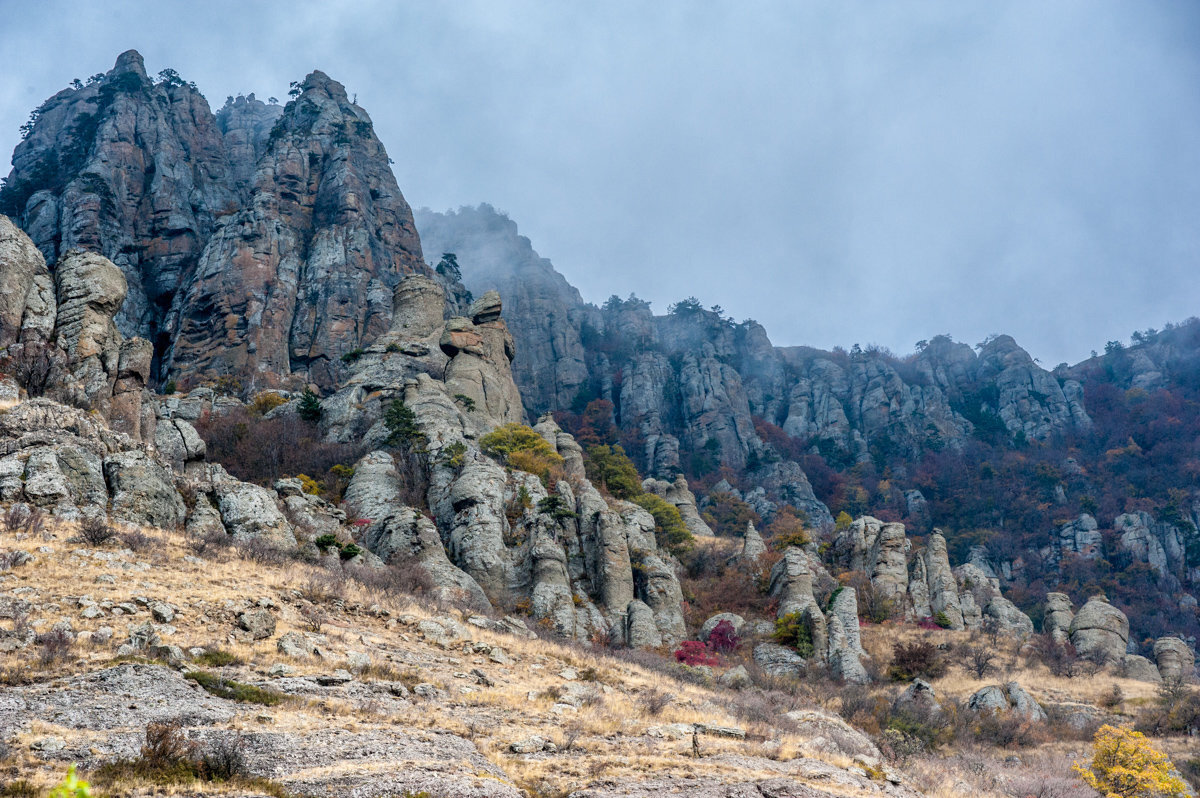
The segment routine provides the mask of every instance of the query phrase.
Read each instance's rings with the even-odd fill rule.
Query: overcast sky
[[[72,2],[0,0],[0,153],[9,156],[30,110],[75,78],[109,70],[121,50],[138,48],[152,74],[170,66],[197,83],[215,109],[236,92],[286,98],[289,83],[317,67],[345,84],[372,116],[410,205],[438,210],[486,201],[506,212],[591,302],[635,292],[660,311],[687,294],[764,323],[776,344],[882,344],[901,354],[938,332],[973,343],[994,332],[1009,332],[1046,365],[1078,360],[1131,332],[1200,314],[1200,4],[1180,1],[928,2],[463,2]]]

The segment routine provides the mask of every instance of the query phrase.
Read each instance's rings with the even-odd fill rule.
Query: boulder
[[[1118,668],[1128,678],[1143,682],[1156,683],[1163,681],[1159,671],[1149,659],[1135,654],[1125,654],[1118,662]]]
[[[964,626],[963,614],[959,601],[958,583],[949,564],[946,540],[936,528],[929,538],[922,555],[929,592],[930,613],[933,618],[944,618],[951,630],[962,630]]]
[[[1074,618],[1073,605],[1069,597],[1062,593],[1053,592],[1047,593],[1042,628],[1043,634],[1049,635],[1053,641],[1061,645],[1071,640],[1069,631]]]
[[[174,484],[171,472],[140,450],[111,454],[104,462],[104,474],[112,494],[111,511],[113,518],[135,525],[157,527],[170,530],[178,529],[186,519],[186,507]]]
[[[763,643],[754,647],[753,658],[756,664],[765,672],[773,676],[802,676],[806,667],[806,660],[790,648],[774,643]]]
[[[733,626],[735,633],[740,635],[745,624],[745,620],[742,616],[732,613],[723,612],[712,616],[705,621],[697,635],[697,639],[701,641],[707,641],[712,632],[721,621],[728,621]]]
[[[904,714],[918,718],[929,718],[940,717],[943,712],[941,705],[932,686],[923,680],[917,678],[893,701],[893,713]]]
[[[983,619],[991,619],[995,621],[1003,635],[1013,637],[1019,640],[1025,640],[1033,635],[1034,629],[1032,620],[1009,600],[998,594],[993,596],[983,611]]]
[[[238,624],[240,628],[250,633],[254,640],[260,640],[268,638],[275,633],[276,623],[274,616],[265,608],[257,608],[240,613],[238,617]]]
[[[1089,600],[1076,614],[1069,627],[1070,640],[1081,657],[1092,657],[1105,661],[1119,662],[1125,656],[1129,635],[1129,626],[1128,619],[1120,610],[1108,603],[1102,595]]]
[[[1195,656],[1190,646],[1178,637],[1161,637],[1155,643],[1153,652],[1157,665],[1157,669],[1163,681],[1172,682],[1182,680],[1189,681],[1194,677],[1195,667]]]
[[[743,546],[739,556],[739,561],[746,564],[754,563],[761,556],[767,552],[767,547],[761,536],[755,528],[752,522],[748,521],[746,530],[743,539]]]
[[[274,492],[259,486],[234,480],[223,473],[223,469],[214,468],[223,478],[214,478],[213,487],[222,523],[227,532],[237,541],[262,539],[280,547],[295,547],[296,541],[292,528],[278,506]]]
[[[1047,714],[1038,702],[1034,699],[1016,682],[1010,682],[1002,686],[995,685],[982,688],[971,696],[968,702],[968,708],[975,712],[1005,713],[1014,712],[1031,722],[1043,722],[1047,720]]]

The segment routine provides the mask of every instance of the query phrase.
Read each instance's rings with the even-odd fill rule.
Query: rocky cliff
[[[124,274],[129,294],[115,321],[124,335],[138,335],[154,344],[154,376],[161,382],[182,376],[228,375],[252,386],[308,381],[331,387],[337,382],[341,356],[388,329],[392,289],[404,274],[427,271],[411,216],[367,113],[349,100],[343,87],[320,72],[311,73],[285,108],[240,97],[214,115],[202,95],[169,70],[152,81],[138,52],[122,53],[113,69],[84,85],[59,92],[38,109],[28,134],[14,153],[13,168],[0,195],[0,208],[27,230],[53,272],[64,253],[77,248],[106,255]]]

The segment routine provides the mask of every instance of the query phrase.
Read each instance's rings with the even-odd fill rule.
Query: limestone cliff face
[[[1046,372],[1007,335],[991,339],[979,352],[940,335],[904,362],[881,352],[828,352],[802,347],[774,348],[762,327],[751,320],[737,324],[697,304],[681,303],[666,315],[655,315],[645,301],[613,297],[600,308],[590,305],[517,233],[516,224],[487,206],[444,214],[422,211],[416,216],[428,250],[456,252],[465,283],[474,291],[497,289],[508,305],[519,356],[513,369],[529,414],[579,408],[593,397],[613,401],[619,425],[643,442],[635,458],[645,474],[668,479],[677,471],[726,465],[766,488],[772,502],[787,501],[804,510],[815,524],[831,520],[797,465],[780,462],[782,454],[755,429],[758,418],[848,465],[877,456],[919,457],[928,450],[960,449],[974,436],[997,436],[1010,441],[1043,440],[1056,433],[1089,428],[1091,421],[1083,407],[1080,381]]]
[[[241,97],[214,115],[202,95],[171,73],[152,81],[138,53],[122,53],[113,69],[87,85],[62,91],[42,105],[30,132],[14,153],[13,169],[0,196],[0,209],[27,231],[53,271],[66,251],[77,248],[105,255],[124,273],[128,294],[115,321],[120,332],[153,342],[155,377],[231,374],[250,386],[309,381],[332,387],[339,377],[340,356],[388,329],[392,288],[404,274],[427,272],[411,215],[366,112],[348,100],[343,86],[316,71],[303,82],[300,95],[284,108]]]

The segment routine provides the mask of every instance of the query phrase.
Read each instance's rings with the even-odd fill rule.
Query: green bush
[[[342,546],[336,535],[330,533],[326,533],[315,538],[314,543],[318,549],[324,552],[333,549],[341,550]]]
[[[572,520],[577,518],[578,514],[569,508],[563,498],[557,494],[552,494],[538,501],[538,509],[539,513],[550,515],[555,521]]]
[[[951,621],[944,611],[938,611],[934,617],[934,623],[940,628],[945,629],[949,629],[953,626]]]
[[[479,441],[481,450],[512,468],[534,474],[540,477],[544,483],[548,483],[551,473],[562,466],[563,459],[546,440],[530,427],[517,423],[508,423],[483,436]]]
[[[636,468],[621,446],[596,445],[588,448],[585,463],[585,469],[588,479],[601,488],[606,490],[613,496],[620,499],[633,499],[642,494],[641,479]]]
[[[461,441],[455,441],[442,449],[439,459],[440,463],[456,470],[461,469],[465,463],[465,459],[467,451],[466,445]]]
[[[773,638],[776,642],[794,649],[799,655],[807,659],[814,655],[811,620],[806,613],[799,611],[786,614],[776,620]]]
[[[631,500],[646,510],[653,516],[655,523],[655,535],[658,546],[677,556],[681,556],[694,546],[694,537],[684,522],[677,507],[656,494],[650,493],[643,493]]]
[[[427,436],[419,429],[414,412],[405,403],[402,399],[394,399],[385,411],[384,423],[389,432],[387,444],[420,453],[426,449],[428,442]]]
[[[217,675],[201,671],[192,671],[185,674],[185,678],[195,682],[208,692],[219,697],[243,703],[251,703],[269,706],[277,705],[283,700],[284,695],[275,691],[261,688],[225,679]]]

